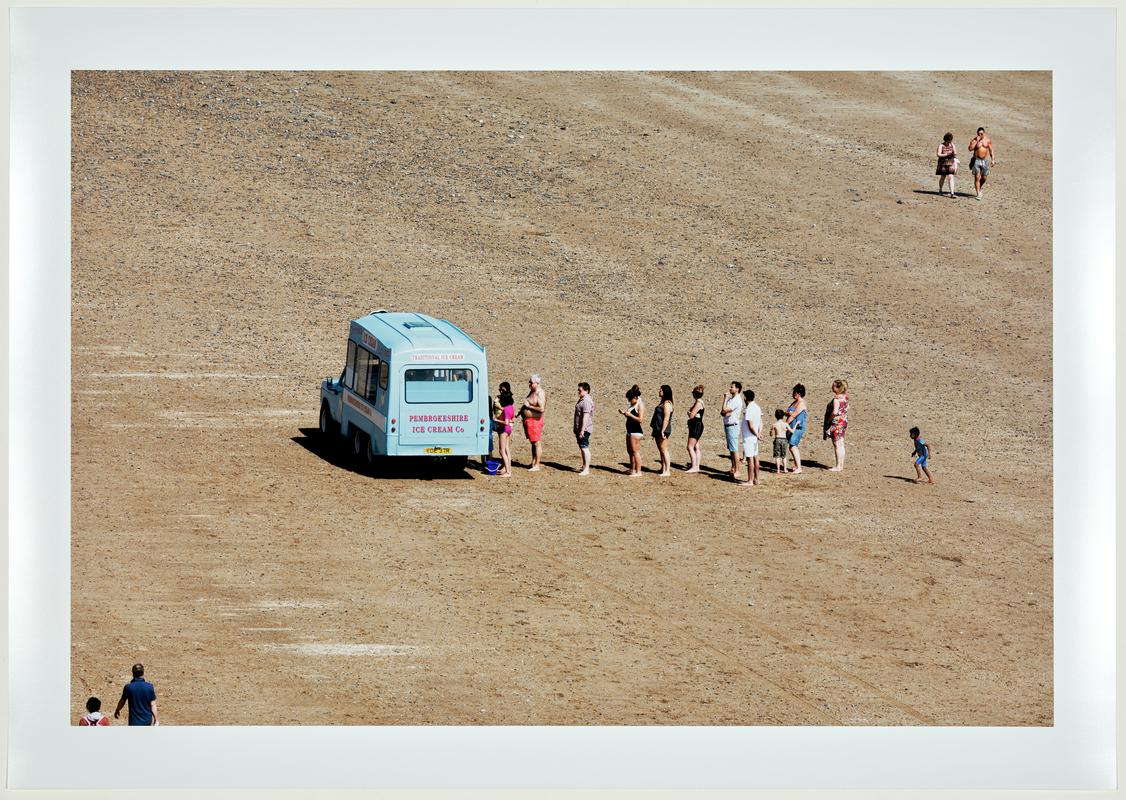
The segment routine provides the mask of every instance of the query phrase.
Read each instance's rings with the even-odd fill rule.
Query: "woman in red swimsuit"
[[[841,378],[833,382],[831,387],[834,397],[832,402],[831,421],[826,432],[833,440],[836,463],[829,471],[842,471],[845,463],[845,448],[844,441],[847,424],[847,417],[849,402],[847,391],[847,382]]]

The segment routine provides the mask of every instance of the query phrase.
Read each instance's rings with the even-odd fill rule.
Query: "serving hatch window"
[[[408,403],[463,403],[473,401],[473,371],[468,368],[458,368],[423,368],[407,369],[405,373],[405,398]]]

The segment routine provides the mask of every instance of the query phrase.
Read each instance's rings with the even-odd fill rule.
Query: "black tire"
[[[362,430],[357,427],[352,427],[352,453],[357,463],[369,469],[375,465],[376,458],[372,450],[369,438]]]
[[[361,430],[357,427],[353,426],[351,432],[351,450],[353,458],[358,462],[362,462],[364,455],[364,451],[367,450],[366,438]]]
[[[322,402],[319,419],[319,426],[320,434],[324,437],[329,437],[336,433],[337,426],[331,415],[327,402]]]

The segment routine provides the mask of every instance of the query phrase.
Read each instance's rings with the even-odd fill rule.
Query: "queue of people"
[[[761,483],[760,449],[769,433],[775,474],[802,474],[802,444],[808,426],[809,412],[806,402],[806,388],[801,382],[793,386],[788,404],[773,411],[775,420],[768,432],[763,423],[763,411],[753,390],[743,388],[741,381],[732,381],[717,404],[730,463],[729,476],[747,488]],[[624,420],[628,477],[642,476],[642,448],[647,430],[655,445],[660,465],[659,478],[672,476],[670,445],[674,428],[674,400],[672,387],[665,383],[658,388],[649,417],[641,389],[635,384],[625,392],[625,407],[617,410]],[[518,406],[508,382],[499,383],[497,396],[492,402],[492,430],[497,438],[500,460],[496,474],[501,477],[512,476],[511,442],[514,422],[518,416],[531,448],[530,472],[542,469],[544,422],[548,400],[538,373],[528,378],[528,393]],[[827,471],[842,472],[845,466],[849,405],[848,383],[842,378],[831,382],[832,398],[824,414],[823,439],[832,442],[835,463]],[[581,477],[591,474],[591,441],[594,431],[595,402],[588,382],[577,383],[572,429],[581,460],[575,470]],[[692,401],[686,412],[687,435],[685,475],[701,472],[701,448],[705,427],[705,387],[700,383],[691,390]],[[926,469],[925,455],[921,462],[921,471]],[[746,478],[739,475],[745,465]]]

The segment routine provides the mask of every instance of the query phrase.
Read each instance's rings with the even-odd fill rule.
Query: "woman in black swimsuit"
[[[660,477],[667,477],[671,475],[670,468],[670,457],[668,451],[668,443],[672,430],[672,413],[673,407],[671,386],[667,385],[661,385],[658,404],[654,410],[650,425],[652,435],[659,449],[661,466]]]
[[[642,424],[642,416],[644,412],[644,406],[640,398],[641,392],[636,384],[626,392],[626,398],[630,405],[628,410],[619,409],[619,413],[626,417],[626,443],[628,456],[630,464],[629,477],[641,476],[640,445],[643,437]]]
[[[685,469],[686,473],[699,473],[701,459],[700,442],[702,438],[703,428],[704,401],[702,399],[704,392],[704,388],[701,383],[692,390],[694,401],[687,413],[688,417],[688,436],[687,449],[691,465]]]

